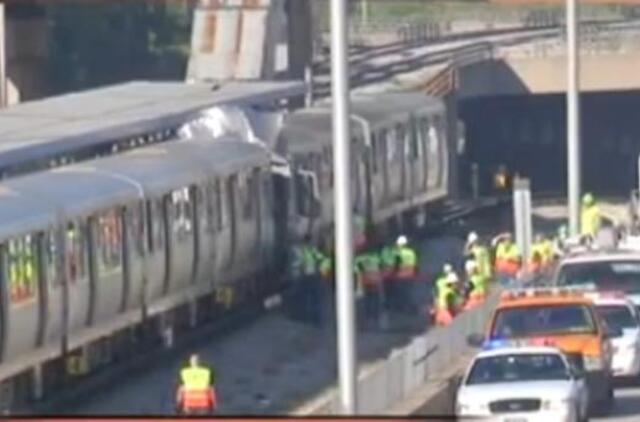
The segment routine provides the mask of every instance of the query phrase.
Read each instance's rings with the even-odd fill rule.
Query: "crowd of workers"
[[[430,316],[437,325],[449,325],[456,314],[482,304],[492,283],[496,282],[506,285],[513,283],[523,271],[535,275],[549,270],[557,258],[562,255],[568,232],[566,226],[561,226],[553,238],[537,235],[532,245],[530,256],[525,261],[510,233],[501,233],[485,244],[475,231],[468,234],[464,248],[461,253],[464,259],[464,277],[459,277],[453,265],[446,263],[432,285],[433,303],[424,307],[422,286],[429,284],[420,274],[418,254],[405,235],[398,236],[394,244],[385,245],[378,241],[370,242],[360,236],[355,242],[356,252],[353,269],[359,296],[362,300],[365,325],[382,328],[388,312],[416,314],[428,307]],[[289,279],[293,288],[290,302],[294,316],[323,326],[330,317],[334,289],[333,258],[331,253],[324,253],[312,243],[311,237],[307,236],[291,248]],[[188,366],[181,370],[180,379],[176,400],[178,411],[184,414],[210,414],[217,408],[217,400],[212,371],[200,363],[198,355],[191,355]],[[600,210],[592,194],[585,194],[582,202],[581,225],[581,235],[594,238],[600,228],[601,222]]]

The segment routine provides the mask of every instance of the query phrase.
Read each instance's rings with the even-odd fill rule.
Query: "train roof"
[[[2,203],[0,210],[0,238],[42,229],[54,224],[59,213],[76,216],[87,215],[117,203],[123,204],[136,199],[143,193],[147,195],[159,194],[186,185],[207,175],[226,175],[245,167],[269,164],[269,152],[260,146],[240,141],[229,135],[214,139],[193,139],[140,148],[124,154],[10,179],[0,184],[0,196]]]
[[[230,134],[215,139],[197,138],[174,142],[165,143],[137,149],[124,154],[110,157],[92,162],[92,167],[98,171],[115,173],[140,183],[146,194],[156,194],[171,189],[186,185],[193,180],[201,180],[208,176],[225,176],[246,167],[254,166],[267,165],[270,159],[269,152],[261,146],[241,141]]]
[[[80,167],[65,167],[37,174],[11,179],[0,186],[0,191],[6,191],[7,195],[2,200],[2,207],[0,207],[0,237],[4,238],[49,227],[56,223],[56,219],[60,212],[72,215],[85,215],[107,207],[111,204],[119,202],[124,203],[138,196],[138,191],[132,186],[124,181],[115,179],[106,174],[96,173]]]
[[[397,92],[353,97],[351,103],[351,114],[367,121],[373,130],[407,120],[412,113],[422,115],[444,111],[444,103],[440,100],[421,93],[409,92]],[[295,150],[299,151],[319,149],[323,145],[332,142],[332,120],[330,103],[314,107],[300,110],[286,116],[279,136],[278,149],[282,152],[285,142],[295,146]],[[362,135],[362,127],[356,118],[351,118],[351,137]]]
[[[289,97],[304,94],[305,84],[297,81],[275,82],[233,82],[214,88],[211,84],[199,83],[133,81],[127,83],[29,102],[0,110],[0,169],[12,167],[81,149],[107,145],[115,140],[139,136],[152,132],[166,130],[179,125],[196,115],[201,110],[220,105],[258,105]]]

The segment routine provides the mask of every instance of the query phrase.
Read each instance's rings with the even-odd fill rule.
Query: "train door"
[[[218,275],[222,273],[229,267],[232,254],[232,241],[230,221],[228,191],[229,185],[226,179],[220,178],[215,178],[210,184],[211,196],[214,202],[216,223],[215,250],[215,270],[216,278],[215,283],[219,282]]]
[[[145,305],[152,304],[164,294],[167,290],[168,278],[169,254],[167,242],[167,230],[163,198],[154,198],[145,201],[146,221],[146,246],[147,252],[145,261],[146,267],[144,270],[146,273],[144,296],[144,301]]]
[[[423,187],[422,183],[424,170],[422,163],[421,152],[421,135],[419,125],[419,120],[413,117],[410,122],[410,132],[409,143],[410,141],[409,153],[411,165],[411,191],[413,196],[419,195],[423,191]]]
[[[238,233],[237,234],[238,218],[237,183],[237,175],[232,175],[225,180],[226,192],[225,201],[227,206],[226,209],[228,217],[228,230],[227,237],[228,243],[226,243],[229,253],[225,262],[225,272],[231,272],[234,264],[237,253]]]
[[[144,266],[145,260],[145,243],[146,233],[144,221],[144,207],[143,203],[137,202],[127,206],[124,211],[124,247],[125,251],[124,258],[124,276],[126,289],[123,304],[123,310],[141,308],[143,301],[145,270]]]
[[[63,244],[63,234],[59,228],[52,228],[45,233],[42,238],[42,272],[44,280],[43,285],[43,289],[46,293],[46,299],[44,302],[44,314],[43,335],[41,343],[47,344],[60,340],[63,334],[64,326],[64,307],[65,303],[63,283],[63,277],[64,267],[62,263],[61,245]]]
[[[88,221],[82,218],[68,222],[65,235],[65,268],[66,290],[67,299],[65,304],[66,308],[67,321],[66,332],[69,337],[75,332],[87,326],[90,319],[90,303],[91,297],[89,253],[90,248],[89,243],[90,239]]]
[[[215,273],[215,250],[214,245],[215,239],[216,217],[215,207],[217,199],[213,180],[207,180],[204,184],[198,187],[196,206],[196,216],[197,258],[195,280],[199,285],[213,287],[213,277]]]
[[[167,218],[167,241],[169,248],[168,260],[169,264],[168,281],[168,293],[178,295],[182,301],[181,295],[192,282],[193,268],[195,257],[195,230],[194,226],[195,216],[195,188],[191,186],[185,186],[174,190],[165,196],[165,214]]]
[[[389,179],[390,201],[395,202],[401,199],[402,197],[404,182],[404,176],[403,172],[404,166],[402,162],[403,150],[403,139],[404,135],[399,126],[397,128],[391,129],[387,132],[387,158],[389,169]]]
[[[237,238],[236,241],[236,262],[247,262],[242,271],[244,274],[250,269],[254,269],[260,265],[257,259],[258,246],[259,220],[257,213],[257,191],[256,187],[257,173],[254,169],[237,174],[236,195],[237,200],[236,219],[237,224],[236,229]]]
[[[388,129],[382,129],[379,134],[379,141],[380,149],[379,153],[381,158],[382,180],[382,202],[385,206],[391,202],[391,188],[390,179],[391,173],[390,169],[391,167],[390,148],[389,144],[390,142],[389,138],[390,134]]]
[[[429,151],[428,128],[429,127],[427,118],[421,118],[417,121],[417,125],[419,136],[419,143],[418,145],[420,153],[420,163],[423,170],[421,180],[421,187],[422,191],[428,192],[429,170]]]
[[[428,163],[428,172],[429,188],[432,189],[439,187],[441,175],[440,166],[441,168],[441,152],[438,144],[439,142],[435,121],[433,119],[427,123],[427,143],[428,147],[427,151]]]
[[[91,252],[91,302],[90,325],[110,320],[122,310],[125,294],[125,284],[123,267],[124,247],[124,238],[123,223],[124,207],[117,207],[94,215],[89,219]]]

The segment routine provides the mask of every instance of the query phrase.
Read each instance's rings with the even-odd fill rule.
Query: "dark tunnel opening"
[[[492,176],[500,164],[505,164],[510,172],[530,178],[533,192],[566,192],[566,98],[564,94],[511,96],[467,100],[460,103],[460,118],[465,123],[466,148],[461,165],[461,186],[468,194],[471,190],[471,163],[477,163],[480,177],[480,193],[492,190]],[[631,189],[637,188],[638,172],[638,155],[640,151],[640,91],[581,94],[580,98],[582,151],[581,156],[582,188],[600,195],[628,195]]]

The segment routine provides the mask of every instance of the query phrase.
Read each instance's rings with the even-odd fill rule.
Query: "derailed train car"
[[[397,226],[398,221],[424,223],[426,216],[425,206],[446,197],[449,191],[448,165],[449,159],[449,145],[447,125],[447,111],[443,101],[417,93],[389,93],[368,97],[353,98],[351,109],[351,188],[354,212],[366,217],[366,227]],[[331,110],[328,106],[304,109],[290,114],[285,119],[277,147],[279,153],[286,155],[292,168],[293,178],[288,215],[294,237],[311,234],[317,237],[320,233],[326,233],[333,223],[332,135]]]
[[[230,309],[265,297],[281,288],[279,274],[291,234],[320,233],[333,225],[333,192],[330,108],[321,107],[293,112],[286,118],[275,151],[288,159],[292,177],[276,175],[271,166],[272,153],[265,146],[244,142],[233,134],[214,139],[205,136],[140,148],[130,152],[4,181],[0,186],[0,276],[2,280],[0,320],[0,379],[5,387],[1,401],[14,403],[54,390],[71,375],[85,373],[131,351],[141,339],[157,339],[171,327],[178,333],[204,319],[217,317]],[[398,93],[354,98],[352,110],[352,190],[355,209],[365,215],[370,226],[381,227],[402,219],[413,221],[424,216],[428,206],[447,197],[449,148],[446,107],[438,100],[414,93]],[[81,362],[80,367],[69,366],[69,362]]]

